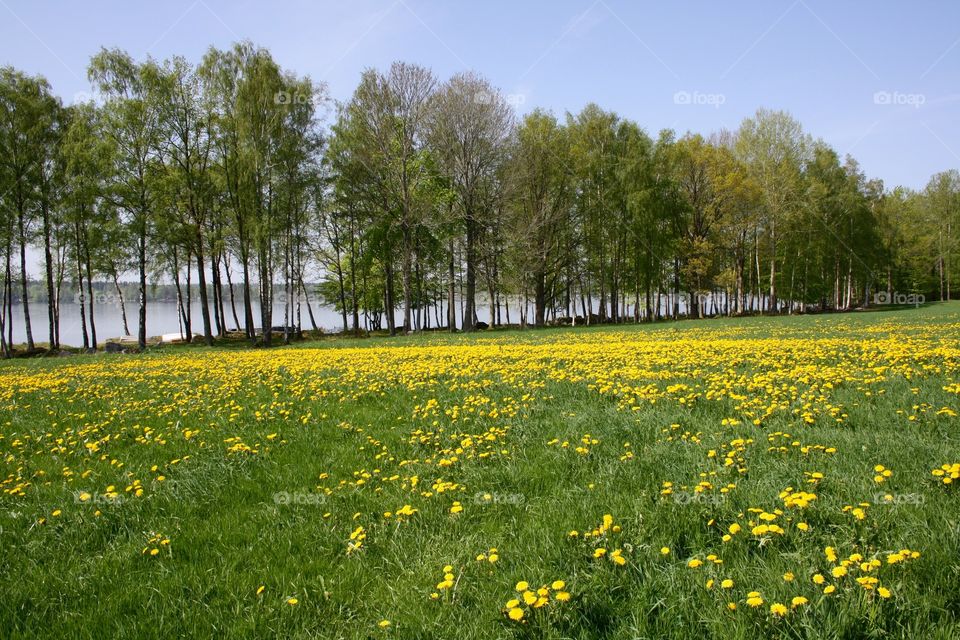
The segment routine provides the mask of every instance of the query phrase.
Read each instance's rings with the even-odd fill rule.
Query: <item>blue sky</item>
[[[521,113],[540,106],[561,115],[593,102],[638,122],[652,135],[662,128],[706,133],[736,126],[760,106],[791,111],[811,134],[858,159],[869,176],[883,179],[887,186],[922,187],[932,173],[960,165],[960,2],[863,2],[799,0],[756,2],[637,2],[594,0],[540,2],[502,1],[357,0],[352,2],[175,0],[159,2],[0,0],[0,63],[45,75],[67,103],[89,89],[85,69],[90,56],[102,45],[123,48],[136,57],[182,55],[197,61],[211,44],[222,48],[241,38],[268,47],[283,67],[328,83],[332,98],[348,99],[364,67],[384,67],[399,59],[430,66],[441,79],[466,68],[477,70],[510,96]]]

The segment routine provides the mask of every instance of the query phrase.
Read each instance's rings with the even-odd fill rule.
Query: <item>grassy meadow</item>
[[[374,638],[958,638],[960,630],[960,303],[915,309],[806,317],[692,321],[669,324],[326,341],[267,350],[192,347],[157,349],[142,355],[102,355],[0,363],[0,637],[155,638],[195,637]]]

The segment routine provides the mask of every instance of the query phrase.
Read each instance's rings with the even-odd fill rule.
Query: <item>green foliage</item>
[[[560,119],[536,109],[518,123],[508,99],[480,75],[466,71],[440,83],[429,69],[403,62],[364,72],[351,99],[337,107],[328,132],[321,128],[328,100],[325,85],[283,70],[267,50],[242,41],[223,51],[212,47],[197,66],[184,58],[136,61],[124,51],[103,49],[92,57],[87,71],[98,101],[63,108],[45,81],[4,67],[0,77],[0,240],[4,282],[19,280],[18,298],[28,298],[27,247],[43,247],[52,328],[61,289],[82,288],[83,281],[136,279],[139,284],[138,338],[145,346],[147,283],[173,281],[186,330],[191,332],[190,299],[199,291],[205,340],[226,332],[225,278],[240,287],[231,311],[251,341],[271,343],[274,324],[300,331],[302,302],[310,300],[303,281],[324,282],[320,300],[341,311],[344,328],[422,329],[445,307],[447,328],[473,329],[484,297],[492,324],[521,323],[649,321],[669,317],[852,309],[870,305],[878,293],[912,293],[949,300],[958,283],[957,230],[960,219],[960,176],[955,169],[935,175],[923,191],[889,190],[865,176],[856,161],[811,138],[788,112],[760,109],[737,129],[706,136],[662,131],[653,139],[638,124],[593,104]],[[273,320],[273,300],[283,298],[283,322]],[[3,304],[0,322],[10,334],[9,305]],[[93,334],[95,308],[86,320]]]

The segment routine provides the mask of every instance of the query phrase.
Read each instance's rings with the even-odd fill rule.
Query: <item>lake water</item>
[[[176,302],[148,302],[147,307],[147,336],[153,336],[182,331]],[[119,304],[94,304],[97,339],[101,347],[105,340],[125,335]],[[79,346],[83,345],[80,307],[74,302],[62,302],[60,306],[60,341],[63,346]],[[35,342],[48,342],[49,327],[46,303],[31,303],[29,306],[32,332]],[[333,307],[311,303],[314,317],[318,326],[324,330],[336,332],[343,329],[342,315]],[[13,340],[15,344],[25,342],[23,305],[13,304]],[[127,303],[126,312],[130,333],[136,337],[138,329],[138,303]],[[193,333],[203,333],[203,325],[200,302],[194,302],[191,307]],[[284,320],[284,306],[282,302],[275,302],[273,312],[273,324],[280,327]],[[301,325],[305,331],[312,328],[306,305],[301,304]],[[237,327],[228,302],[225,306],[228,330]],[[481,321],[489,321],[486,307],[480,307],[477,314]],[[259,327],[259,305],[253,304],[254,323]],[[243,317],[242,304],[238,304],[237,311],[242,329]],[[435,314],[431,307],[431,327],[436,325]],[[402,321],[402,311],[398,311],[395,316],[399,325]],[[445,307],[439,311],[441,320],[445,319]],[[361,313],[360,322],[363,327],[364,320]],[[211,323],[214,321],[211,305]]]
[[[147,306],[147,336],[153,336],[181,332],[181,327],[176,302],[149,302]],[[98,342],[101,346],[105,340],[119,337],[125,334],[119,303],[114,303],[108,296],[105,303],[95,303],[95,318]],[[83,344],[79,305],[72,302],[61,302],[60,339],[63,346],[79,346]],[[316,324],[326,331],[339,331],[343,329],[342,316],[332,307],[311,302]],[[30,303],[30,309],[33,337],[36,342],[48,342],[48,322],[46,305],[42,303]],[[23,307],[19,304],[13,304],[13,339],[15,344],[25,342]],[[126,310],[130,333],[136,336],[138,328],[137,324],[138,304],[127,304]],[[193,302],[192,307],[192,328],[195,333],[202,333],[203,327],[200,302]],[[278,301],[274,303],[273,320],[275,327],[283,324],[284,304]],[[480,321],[489,322],[489,307],[481,297],[478,301],[477,316]],[[301,304],[301,325],[306,331],[312,327],[306,305]],[[511,302],[510,319],[513,323],[519,322],[518,303],[514,298]],[[236,328],[228,300],[225,305],[228,329]],[[253,304],[254,322],[259,326],[259,305]],[[437,325],[435,310],[431,307],[429,311],[432,327]],[[445,305],[441,305],[439,315],[441,324],[445,323]],[[241,324],[243,320],[242,304],[237,304],[237,310]],[[661,301],[661,312],[667,312],[667,301],[665,297]],[[398,310],[396,316],[398,325],[402,323],[402,312]],[[681,301],[681,313],[686,313],[686,303]],[[527,309],[528,317],[532,318],[532,304]],[[364,323],[362,314],[360,319],[362,328]],[[214,321],[211,306],[211,322]],[[462,316],[458,308],[458,318]]]

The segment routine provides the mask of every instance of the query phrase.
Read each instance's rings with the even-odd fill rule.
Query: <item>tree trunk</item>
[[[203,253],[203,239],[198,231],[195,239],[196,249],[196,262],[198,270],[198,283],[201,308],[201,313],[204,330],[204,339],[207,346],[213,346],[213,336],[206,283],[205,267]]]
[[[455,297],[456,289],[455,252],[454,240],[451,238],[449,242],[448,282],[447,318],[448,328],[450,332],[456,332],[456,301]]]
[[[318,331],[319,329],[314,316],[310,299],[310,295],[307,291],[301,276],[299,280],[299,285],[305,299],[309,317],[313,331]]]
[[[475,225],[472,219],[472,213],[468,212],[466,218],[466,280],[465,303],[463,326],[463,331],[474,331],[476,323],[476,246],[476,234]]]
[[[21,212],[18,216],[18,222],[21,278],[21,290],[25,330],[28,350],[33,350],[35,346],[32,331],[30,314],[29,310],[28,287],[26,260],[26,243],[25,214]]]
[[[538,271],[534,276],[534,292],[535,314],[535,326],[539,327],[543,327],[545,323],[546,293],[545,280],[545,275],[542,271]]]
[[[13,350],[13,309],[12,305],[13,293],[12,258],[13,245],[12,244],[13,234],[11,228],[8,238],[6,252],[4,293],[6,305],[6,312],[5,312],[7,336],[7,343],[8,354]]]
[[[213,297],[214,326],[217,333],[220,337],[226,336],[226,319],[224,313],[222,281],[220,271],[220,265],[221,257],[213,242],[211,242],[210,252],[211,258],[211,286]]]
[[[89,348],[89,335],[87,330],[86,313],[85,307],[86,297],[84,290],[84,282],[83,271],[81,231],[79,222],[74,222],[74,229],[75,250],[76,258],[77,286],[79,295],[78,299],[81,323],[82,337],[82,346],[85,351]]]
[[[12,323],[12,319],[8,314],[8,306],[11,296],[10,285],[10,247],[9,238],[13,238],[11,233],[8,237],[8,242],[6,249],[6,256],[2,287],[3,289],[2,300],[0,300],[0,349],[4,358],[11,358],[12,345],[7,341],[6,334],[6,330]]]
[[[95,318],[94,305],[95,303],[92,278],[93,273],[91,256],[89,246],[89,242],[85,229],[83,234],[84,248],[84,252],[86,275],[88,295],[89,320],[90,330],[90,346],[95,352],[98,347],[98,343],[96,335]]]
[[[127,317],[125,310],[125,303],[123,293],[119,283],[116,271],[113,272],[113,280],[118,297],[121,313],[123,326],[125,335],[130,335]]]
[[[403,306],[403,332],[409,332],[413,331],[412,318],[412,269],[413,249],[412,230],[405,224],[403,230],[403,247],[402,270],[401,278],[402,282]]]
[[[230,299],[230,304],[235,327],[239,330],[240,326],[235,303],[234,286],[232,280],[229,257],[228,255],[224,261],[225,269],[225,273],[228,285],[228,291]]]
[[[244,222],[244,216],[238,211],[236,215],[239,248],[242,271],[242,285],[245,321],[244,329],[248,338],[253,344],[256,340],[255,327],[252,306],[252,297],[250,279],[250,243]]]
[[[146,294],[147,290],[146,277],[146,222],[142,220],[139,226],[138,251],[139,295],[138,328],[138,345],[140,349],[146,349]]]
[[[46,279],[49,333],[49,350],[59,349],[58,330],[57,298],[55,294],[53,272],[53,262],[51,250],[51,231],[49,207],[45,197],[41,207],[43,224],[44,244],[44,262]]]
[[[389,335],[394,336],[396,332],[394,312],[395,311],[392,263],[388,256],[384,264],[385,291],[384,299],[387,324]]]
[[[771,224],[771,252],[770,263],[769,286],[770,296],[769,303],[769,307],[772,313],[778,313],[777,300],[776,275],[777,238],[775,223]]]
[[[356,254],[356,233],[353,228],[353,222],[354,218],[351,213],[351,230],[350,234],[351,242],[351,258],[350,267],[352,310],[353,317],[352,320],[354,334],[359,336],[359,298],[357,289],[356,276],[357,255]]]

